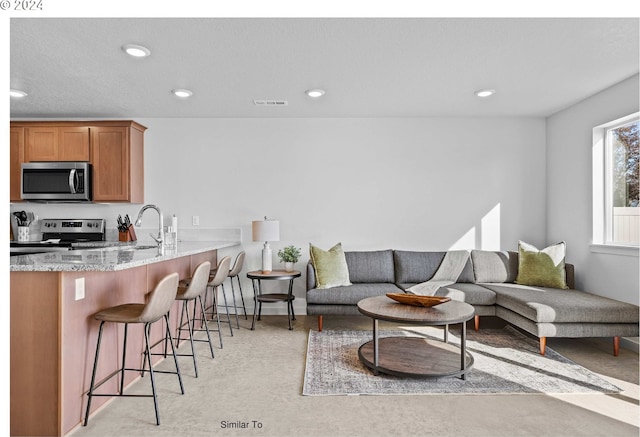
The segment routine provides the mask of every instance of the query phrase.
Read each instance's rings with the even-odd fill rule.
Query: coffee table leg
[[[461,378],[462,380],[466,380],[466,323],[462,321],[461,338],[461,369],[463,373],[462,372]]]
[[[378,375],[379,358],[378,341],[378,320],[374,318],[373,321],[373,343],[374,365],[374,375]]]

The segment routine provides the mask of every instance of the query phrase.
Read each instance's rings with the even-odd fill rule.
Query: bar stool
[[[186,340],[181,337],[185,325],[188,326],[189,337],[191,348],[191,354],[181,353],[176,353],[177,356],[192,356],[194,363],[195,377],[198,377],[197,365],[195,355],[194,341],[209,341],[212,358],[214,358],[214,352],[210,337],[210,332],[206,323],[201,323],[201,329],[196,329],[195,325],[197,304],[194,301],[199,298],[202,314],[204,314],[204,305],[202,299],[202,295],[206,293],[211,263],[207,261],[197,266],[192,277],[179,281],[176,300],[182,301],[180,320],[177,330],[177,334],[175,346],[178,348],[181,340]],[[164,351],[161,353],[151,353],[151,355],[161,355],[167,357],[169,337],[165,331],[165,336],[150,346],[150,350],[160,343],[164,343]],[[207,331],[207,340],[196,339],[192,336],[194,331]],[[194,300],[193,313],[193,320],[189,318],[188,302]],[[142,377],[146,368],[146,360],[143,360]],[[184,316],[186,312],[188,322],[184,323]]]
[[[230,267],[230,256],[225,256],[219,261],[216,269],[211,271],[209,277],[209,282],[206,289],[211,288],[213,293],[212,304],[204,310],[211,310],[210,313],[211,318],[208,320],[213,320],[215,313],[215,319],[217,323],[220,343],[220,347],[222,348],[222,336],[220,326],[220,320],[218,308],[218,287],[222,287],[222,292],[225,303],[225,307],[227,310],[227,322],[229,325],[230,331],[230,335],[233,336],[232,326],[227,304],[223,283],[229,275]],[[201,320],[201,322],[206,323],[206,311],[205,311]],[[205,295],[205,303],[206,301],[206,293]]]
[[[233,280],[234,276],[237,279],[244,313],[246,319],[248,319],[242,291],[241,283],[239,278],[239,274],[243,267],[245,256],[245,252],[241,251],[236,257],[233,266],[230,270],[229,275],[232,290],[232,294],[234,313],[238,330],[240,327],[238,315],[238,307],[236,302],[235,291]],[[229,309],[226,303],[226,297],[224,287],[223,289],[223,295],[225,299],[225,309],[228,313]],[[210,270],[213,275],[217,270],[217,268]]]
[[[232,295],[236,317],[237,325],[239,329],[239,323],[237,319],[238,308],[236,304],[235,292],[233,280],[235,278],[237,280],[241,298],[243,311],[244,311],[245,320],[248,319],[244,300],[242,292],[241,282],[239,276],[239,274],[242,270],[245,257],[245,252],[241,251],[236,257],[236,258],[229,274],[232,290]]]
[[[99,331],[86,411],[84,422],[84,426],[87,426],[92,398],[96,396],[145,397],[153,397],[157,425],[160,425],[159,411],[154,373],[170,373],[177,374],[182,394],[185,394],[177,358],[170,332],[169,320],[167,314],[176,297],[179,277],[177,273],[170,273],[161,280],[150,294],[147,304],[133,303],[120,305],[103,310],[95,314],[94,318],[101,321]],[[144,369],[126,368],[127,330],[130,323],[144,323],[143,327],[145,342],[145,356],[148,361],[152,390],[152,395],[124,394],[124,371],[131,371],[144,372]],[[105,379],[96,385],[95,380],[103,329],[105,322],[124,323],[124,334],[122,354],[122,367],[114,372]],[[149,339],[151,325],[160,319],[164,318],[171,345],[176,371],[154,371],[151,362],[151,358]],[[119,392],[114,394],[97,394],[93,391],[117,374],[120,374],[120,381]]]
[[[210,261],[204,261],[197,266],[192,276],[189,280],[180,281],[177,294],[176,299],[182,301],[182,309],[180,318],[180,322],[177,329],[176,344],[177,348],[182,339],[182,331],[185,330],[184,325],[188,325],[186,329],[189,333],[189,337],[191,348],[191,354],[176,354],[179,356],[192,356],[194,365],[195,377],[198,377],[198,373],[194,345],[194,341],[208,342],[212,358],[214,358],[214,352],[209,330],[208,325],[204,323],[204,329],[196,329],[195,325],[197,304],[196,299],[199,303],[203,315],[205,313],[205,309],[202,297],[206,293],[211,265]],[[207,340],[195,339],[193,335],[194,331],[205,331],[207,335]],[[193,300],[193,317],[190,319],[188,304]],[[183,323],[183,318],[186,314],[187,323]]]

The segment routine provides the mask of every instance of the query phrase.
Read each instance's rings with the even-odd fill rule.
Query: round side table
[[[291,320],[295,320],[295,315],[293,307],[293,302],[296,298],[293,294],[293,280],[301,276],[301,271],[293,271],[289,272],[282,270],[273,270],[268,273],[264,273],[260,270],[247,273],[247,277],[252,280],[254,291],[254,311],[251,330],[255,330],[256,314],[256,307],[258,307],[257,320],[260,320],[262,303],[287,302],[287,307],[289,330],[293,329]],[[289,280],[288,293],[262,293],[261,280]]]

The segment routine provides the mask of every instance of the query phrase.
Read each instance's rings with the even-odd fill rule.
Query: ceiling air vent
[[[285,100],[254,100],[254,105],[259,106],[285,106],[289,103]]]

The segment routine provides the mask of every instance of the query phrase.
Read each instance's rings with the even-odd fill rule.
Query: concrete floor
[[[316,328],[316,317],[298,316],[293,331],[287,330],[286,316],[263,316],[255,331],[249,331],[250,320],[241,319],[241,328],[230,337],[228,328],[224,327],[224,349],[215,348],[216,358],[211,360],[206,342],[196,344],[200,377],[194,379],[191,358],[180,357],[186,394],[181,396],[175,375],[158,375],[161,426],[156,426],[152,400],[148,398],[118,398],[91,417],[87,427],[78,427],[73,433],[74,437],[97,436],[424,436],[639,436],[639,360],[637,352],[622,348],[619,357],[612,356],[611,339],[549,339],[548,346],[622,388],[621,394],[546,395],[542,394],[496,395],[344,396],[309,397],[301,395],[308,330]],[[370,319],[358,317],[325,317],[324,329],[370,329]],[[129,393],[147,393],[151,390],[148,378],[144,378],[129,389]],[[503,324],[499,319],[483,318],[482,327],[494,327]],[[187,351],[189,346],[183,345],[179,351]]]

